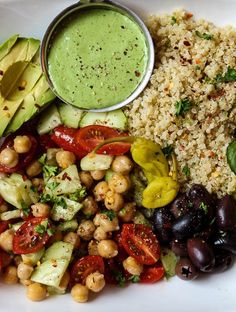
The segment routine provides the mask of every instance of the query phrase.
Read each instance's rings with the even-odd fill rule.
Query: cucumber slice
[[[42,259],[42,262],[53,259],[54,260],[60,259],[64,259],[68,261],[70,261],[73,249],[73,245],[72,244],[60,241],[59,241],[57,242],[56,242],[47,249]]]
[[[98,154],[91,153],[81,159],[80,165],[82,170],[86,171],[99,170],[105,170],[109,169],[113,160],[113,157],[109,155],[106,155]]]
[[[105,181],[107,182],[111,179],[115,172],[113,170],[109,169],[106,171],[105,177]]]
[[[63,232],[68,231],[73,231],[77,230],[78,226],[78,224],[77,220],[73,219],[74,220],[67,221],[62,223],[58,225],[57,229]]]
[[[18,222],[14,224],[13,223],[11,227],[15,233],[18,229],[19,229],[24,222]]]
[[[39,121],[37,128],[37,133],[38,131],[39,135],[45,134],[49,132],[55,128],[56,127],[62,124],[62,122],[58,111],[56,106],[54,105],[50,105],[42,114]]]
[[[43,248],[37,252],[28,254],[24,254],[20,255],[22,256],[23,263],[26,264],[30,265],[35,266],[42,257],[45,251],[45,248]]]
[[[60,199],[61,201],[62,199],[63,205],[62,203],[61,205],[59,200],[58,203],[55,203],[52,210],[52,214],[51,216],[54,221],[59,221],[63,220],[68,221],[72,220],[78,211],[82,208],[82,204],[79,203],[75,201],[73,201],[65,197],[61,196]]]
[[[116,128],[122,130],[127,130],[127,119],[125,115],[121,109],[119,109],[114,111],[106,113],[97,113],[89,112],[84,115],[80,122],[80,127],[84,127],[90,125],[101,125],[108,126],[114,128]]]
[[[20,218],[21,216],[21,212],[18,208],[17,210],[6,211],[6,212],[1,213],[0,218],[1,220],[5,221],[13,219]]]
[[[83,111],[71,105],[63,103],[59,103],[58,108],[59,113],[63,124],[69,127],[76,128],[76,130],[79,126],[80,121],[83,113]]]

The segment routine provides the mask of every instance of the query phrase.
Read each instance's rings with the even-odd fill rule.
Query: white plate
[[[77,304],[71,300],[70,295],[52,297],[40,303],[32,303],[25,298],[25,291],[23,287],[17,286],[10,286],[0,285],[0,311],[3,312],[52,312],[56,311],[65,312],[75,312],[79,311],[88,312],[106,312],[110,311],[115,312],[127,311],[132,312],[150,311],[167,312],[236,312],[236,264],[233,268],[222,274],[214,275],[206,275],[205,277],[193,282],[184,282],[177,278],[174,278],[167,282],[163,281],[155,285],[132,285],[125,289],[115,288],[108,288],[101,294],[86,304]],[[61,10],[76,1],[62,0],[0,0],[0,41],[2,41],[12,34],[17,33],[26,36],[31,36],[41,38],[43,33],[51,19]],[[198,17],[202,17],[214,22],[218,25],[232,24],[236,26],[236,0],[130,0],[126,1],[120,1],[144,16],[148,13],[157,13],[170,12],[177,8],[184,8],[191,11]]]

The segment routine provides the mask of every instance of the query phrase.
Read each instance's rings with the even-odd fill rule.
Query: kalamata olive
[[[236,202],[232,196],[228,195],[227,195],[222,198],[218,200],[218,202],[216,210],[216,223],[219,229],[223,231],[231,231],[236,230]]]
[[[170,209],[173,215],[177,218],[185,214],[190,210],[190,206],[188,200],[188,198],[186,194],[179,194],[171,204],[170,207]]]
[[[188,196],[190,201],[193,205],[194,209],[201,209],[205,211],[205,212],[208,216],[210,220],[213,218],[215,204],[214,201],[214,196],[211,195],[203,186],[198,184],[194,184],[191,188],[188,193]]]
[[[182,279],[185,280],[192,280],[198,277],[199,272],[192,262],[187,258],[182,258],[177,262],[175,270],[177,276]]]
[[[204,228],[205,224],[205,218],[206,220],[205,213],[201,210],[194,210],[192,211],[191,211],[179,218],[173,223],[172,230],[175,237],[176,238],[181,240],[193,236],[193,234],[199,232]]]
[[[188,256],[187,247],[186,242],[180,241],[176,239],[175,239],[171,241],[170,244],[171,249],[177,256],[184,257]]]
[[[194,237],[198,237],[202,239],[207,241],[211,241],[214,235],[216,230],[214,225],[209,225],[207,226],[203,229],[203,230],[198,233],[195,234]]]
[[[236,232],[233,232],[229,233],[224,233],[215,238],[214,242],[213,242],[215,247],[225,250],[226,250],[236,255]]]
[[[153,216],[154,228],[158,238],[161,242],[169,242],[172,238],[173,237],[172,230],[172,226],[174,219],[174,218],[170,211],[169,207],[162,207],[164,208],[160,208],[156,209]]]
[[[223,250],[219,251],[218,250],[215,254],[215,264],[213,268],[212,272],[217,273],[218,273],[222,272],[226,270],[232,265],[233,261],[233,257],[231,253]]]
[[[204,272],[210,272],[214,266],[215,262],[215,258],[213,250],[207,242],[199,238],[191,238],[193,239],[188,239],[187,243],[187,247],[188,253],[190,259],[197,268]]]

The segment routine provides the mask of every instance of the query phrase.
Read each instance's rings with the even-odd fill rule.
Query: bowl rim
[[[84,0],[78,2],[63,9],[60,13],[56,15],[47,28],[45,32],[41,43],[40,50],[40,61],[43,72],[51,89],[58,98],[65,103],[73,106],[84,111],[97,112],[107,112],[115,110],[123,107],[135,100],[138,96],[144,89],[147,85],[149,81],[153,71],[155,60],[155,54],[153,41],[148,29],[143,20],[132,10],[124,5],[112,0],[90,0],[88,1]],[[80,10],[90,8],[94,8],[105,7],[123,13],[131,18],[140,28],[144,35],[147,47],[148,58],[146,67],[144,75],[141,81],[137,86],[133,92],[124,100],[120,102],[107,107],[101,108],[96,108],[88,109],[81,107],[69,102],[58,94],[54,87],[49,74],[48,70],[47,61],[48,49],[50,49],[50,42],[55,30],[62,20],[68,16]]]

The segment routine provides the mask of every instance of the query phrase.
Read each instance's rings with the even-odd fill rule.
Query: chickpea
[[[110,219],[107,215],[102,213],[97,213],[93,221],[96,227],[97,226],[101,226],[105,232],[110,232],[119,230],[119,222],[117,217],[112,218],[112,220],[110,220]]]
[[[118,211],[122,208],[124,204],[124,200],[122,195],[113,191],[108,191],[106,194],[104,202],[105,206],[107,209],[112,210],[117,212]]]
[[[123,261],[123,265],[124,269],[128,271],[130,274],[135,275],[140,275],[142,273],[143,269],[143,265],[139,263],[138,263],[136,259],[130,256]]]
[[[4,179],[8,176],[7,175],[6,173],[0,172],[0,180],[3,179]]]
[[[97,247],[99,255],[103,257],[104,258],[111,258],[115,257],[118,253],[118,247],[116,243],[112,240],[103,240],[99,242]]]
[[[72,297],[76,302],[83,303],[88,301],[89,291],[87,287],[81,284],[77,284],[72,287],[71,292]]]
[[[78,248],[80,244],[80,237],[74,232],[69,232],[64,236],[63,241],[71,244],[72,244],[74,248]]]
[[[0,213],[5,212],[9,209],[7,208],[9,208],[7,203],[6,202],[2,202],[4,203],[0,204]]]
[[[94,292],[99,292],[104,288],[105,284],[105,282],[104,275],[99,272],[95,272],[90,274],[89,274],[86,279],[86,281],[85,283],[88,289]]]
[[[42,171],[42,165],[38,162],[40,161],[36,160],[34,161],[26,168],[26,172],[29,177],[33,177],[39,175]]]
[[[98,210],[98,205],[97,203],[92,196],[87,196],[82,203],[83,206],[82,211],[86,216],[90,216],[96,214]]]
[[[16,152],[20,154],[22,153],[26,153],[30,151],[32,145],[31,141],[29,137],[25,135],[21,136],[16,136],[14,140],[14,148]]]
[[[44,185],[44,180],[40,178],[33,178],[32,181],[32,185],[36,187],[41,187],[41,189]]]
[[[128,175],[132,169],[133,168],[133,164],[131,160],[127,156],[123,155],[119,155],[121,156],[116,156],[112,163],[111,168],[114,172],[119,173],[124,175]]]
[[[132,203],[126,203],[122,209],[118,212],[118,217],[124,222],[128,222],[132,221],[135,215],[136,210],[136,206],[134,202],[130,202]]]
[[[94,187],[93,192],[94,196],[96,201],[100,201],[104,200],[106,194],[109,190],[109,187],[107,182],[103,181],[100,182]]]
[[[130,179],[128,177],[118,173],[114,173],[111,178],[108,182],[109,188],[115,192],[120,194],[125,192],[130,188],[131,184]]]
[[[99,255],[98,252],[97,247],[98,241],[94,240],[91,240],[88,245],[88,251],[89,255]]]
[[[92,170],[94,171],[90,171],[90,173],[93,179],[97,181],[98,180],[102,180],[104,178],[106,171],[104,170]]]
[[[33,268],[31,265],[25,264],[22,262],[18,265],[17,270],[17,274],[18,278],[22,280],[26,280],[29,279],[34,269]]]
[[[0,234],[0,247],[4,250],[8,252],[12,251],[13,246],[13,242],[14,232],[12,229],[9,229],[5,231]]]
[[[49,241],[49,245],[50,245],[57,241],[61,241],[63,238],[62,232],[61,231],[57,229],[54,235],[50,237]]]
[[[81,171],[79,174],[80,179],[82,184],[84,184],[87,189],[90,189],[93,183],[93,179],[90,173],[91,172],[85,171]]]
[[[98,227],[97,227],[94,233],[94,239],[95,239],[99,241],[104,240],[108,238],[108,233],[104,231],[104,229],[100,226]]]
[[[6,267],[3,273],[3,281],[7,284],[17,284],[18,282],[17,272],[17,268],[16,267],[11,265],[11,266]]]
[[[20,255],[16,255],[13,260],[15,265],[18,267],[21,262],[22,264],[22,257]]]
[[[60,289],[65,290],[67,287],[69,283],[70,279],[70,274],[67,270],[62,277],[60,282],[59,287]]]
[[[94,230],[95,232],[95,227],[94,223],[90,220],[85,220],[81,222],[78,228],[77,234],[83,239],[87,241],[91,240],[93,236]]]
[[[27,298],[33,301],[41,301],[45,299],[47,294],[47,290],[46,286],[39,283],[31,283],[27,288]]]
[[[51,208],[50,207],[48,204],[42,203],[37,203],[31,206],[32,209],[32,213],[34,217],[49,217]]]
[[[56,160],[59,166],[63,169],[65,169],[71,165],[75,164],[76,160],[75,154],[69,151],[67,151],[61,150],[63,151],[58,151],[56,154]]]
[[[32,284],[33,282],[29,279],[25,280],[20,280],[20,283],[25,286],[28,286]]]
[[[17,165],[19,161],[19,157],[18,153],[14,150],[9,148],[6,148],[2,150],[0,154],[0,164],[3,165],[8,166],[6,167],[12,168],[16,166]]]

